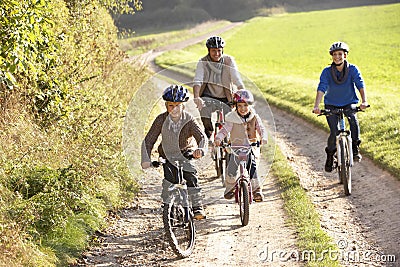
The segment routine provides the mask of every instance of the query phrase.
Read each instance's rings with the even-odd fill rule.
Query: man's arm
[[[231,62],[230,71],[231,75],[232,83],[237,86],[237,89],[244,89],[245,87],[240,75],[237,65],[233,57],[231,57]]]

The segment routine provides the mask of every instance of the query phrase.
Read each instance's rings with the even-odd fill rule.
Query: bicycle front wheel
[[[163,209],[163,222],[167,240],[171,247],[173,251],[178,257],[183,258],[187,257],[192,254],[195,244],[195,227],[193,217],[187,206],[186,208],[181,205],[174,204],[172,203],[165,203]]]
[[[240,209],[240,215],[242,226],[246,226],[248,224],[249,220],[249,196],[248,185],[247,181],[241,181],[239,185],[238,200],[239,207]]]
[[[339,171],[340,181],[343,183],[345,195],[350,195],[351,193],[351,173],[350,158],[350,154],[349,143],[346,136],[342,136],[339,141],[340,151],[340,157],[341,163],[339,167],[338,165]]]

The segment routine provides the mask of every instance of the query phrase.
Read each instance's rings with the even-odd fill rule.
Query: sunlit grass
[[[128,38],[124,39],[120,39],[118,42],[122,50],[126,52],[129,56],[140,54],[162,46],[178,42],[187,39],[191,37],[199,36],[206,33],[230,24],[230,21],[218,21],[216,22],[206,22],[198,25],[194,27],[166,32],[162,33],[149,34],[141,36],[135,36]]]

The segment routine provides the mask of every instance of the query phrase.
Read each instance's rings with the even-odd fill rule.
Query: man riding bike
[[[238,71],[236,63],[233,57],[222,53],[225,46],[225,42],[220,36],[211,36],[206,42],[206,46],[208,50],[208,54],[199,60],[196,69],[193,88],[194,96],[194,100],[200,112],[201,118],[207,137],[210,139],[214,130],[211,120],[211,115],[218,107],[214,105],[205,106],[203,98],[209,98],[217,100],[227,104],[232,101],[232,94],[234,90],[233,84],[239,89],[245,88]],[[228,113],[231,110],[229,105],[224,105],[224,114]]]

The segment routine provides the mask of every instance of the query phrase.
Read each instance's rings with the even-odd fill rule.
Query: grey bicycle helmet
[[[171,85],[165,89],[162,96],[163,100],[170,102],[187,102],[189,98],[188,90],[184,87],[179,85]]]
[[[330,55],[332,55],[334,51],[342,50],[347,53],[349,52],[349,47],[346,43],[342,42],[338,41],[340,42],[336,42],[332,44],[329,50]]]
[[[213,48],[224,48],[225,44],[225,42],[222,37],[217,36],[213,36],[209,38],[208,38],[206,42],[206,46],[208,49]]]

